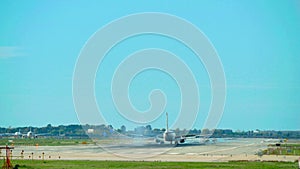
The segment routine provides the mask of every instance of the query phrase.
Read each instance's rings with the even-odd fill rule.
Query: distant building
[[[89,134],[93,134],[94,133],[94,129],[88,129],[87,132]]]
[[[252,132],[254,133],[259,133],[261,131],[257,129]]]

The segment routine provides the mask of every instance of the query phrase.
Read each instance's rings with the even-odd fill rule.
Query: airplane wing
[[[51,136],[53,134],[49,133],[37,133],[39,134],[34,134],[34,137],[47,136]]]
[[[0,136],[3,137],[8,137],[15,136],[15,133],[0,133]]]

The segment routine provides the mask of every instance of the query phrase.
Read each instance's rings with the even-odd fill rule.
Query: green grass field
[[[35,145],[44,146],[62,146],[69,145],[86,144],[91,144],[93,143],[92,140],[88,139],[64,139],[46,138],[29,139],[23,138],[16,138],[18,139],[12,138],[14,139],[7,138],[4,138],[0,139],[0,145],[2,145],[2,146],[7,144],[10,146],[16,145],[21,146],[37,146]]]
[[[13,165],[19,164],[20,165],[19,169],[84,169],[97,169],[101,168],[118,169],[162,169],[167,169],[171,168],[178,169],[189,169],[193,168],[214,169],[273,169],[298,169],[298,163],[294,162],[295,163],[289,162],[223,162],[221,163],[217,162],[213,163],[209,162],[144,162],[122,161],[63,161],[65,160],[57,161],[47,161],[43,162],[42,160],[14,160]]]
[[[34,139],[22,138],[1,138],[0,141],[0,146],[8,145],[11,146],[37,146],[35,145],[42,146],[63,146],[70,145],[89,144],[103,144],[101,145],[113,143],[115,144],[122,143],[128,143],[132,142],[132,139],[122,139],[110,138],[91,140],[93,139],[67,139],[47,138],[38,138]]]

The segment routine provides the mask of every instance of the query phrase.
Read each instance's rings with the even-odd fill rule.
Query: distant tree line
[[[6,128],[0,127],[0,133],[13,133],[17,132],[26,133],[29,131],[31,131],[36,134],[43,133],[48,133],[48,136],[59,137],[68,137],[85,138],[89,136],[99,138],[123,136],[138,137],[154,137],[160,135],[164,133],[166,129],[164,128],[154,128],[150,125],[143,126],[139,126],[131,130],[127,130],[125,125],[120,126],[120,128],[115,128],[111,125],[87,125],[79,125],[75,124],[71,125],[65,125],[53,126],[49,124],[44,127],[26,127]],[[230,137],[235,138],[273,138],[280,139],[284,138],[293,139],[300,139],[300,131],[284,131],[266,130],[262,131],[257,129],[249,131],[234,131],[230,129],[217,129],[213,130],[205,129],[196,129],[189,130],[176,128],[174,131],[177,135],[209,135],[214,138],[226,138]]]

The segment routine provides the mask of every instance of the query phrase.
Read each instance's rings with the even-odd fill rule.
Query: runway
[[[16,146],[13,152],[14,158],[20,159],[22,150],[24,151],[23,155],[23,159],[43,159],[43,152],[45,160],[57,159],[64,160],[135,160],[142,161],[140,160],[149,161],[202,161],[213,162],[211,161],[219,162],[235,160],[264,160],[287,161],[295,161],[299,156],[275,156],[265,155],[261,157],[257,156],[257,152],[266,149],[268,144],[275,142],[276,140],[265,142],[266,139],[241,139],[218,139],[217,143],[199,144],[184,144],[177,146],[166,144],[162,145],[146,142],[139,142],[136,144],[123,144],[87,145],[65,146]]]

